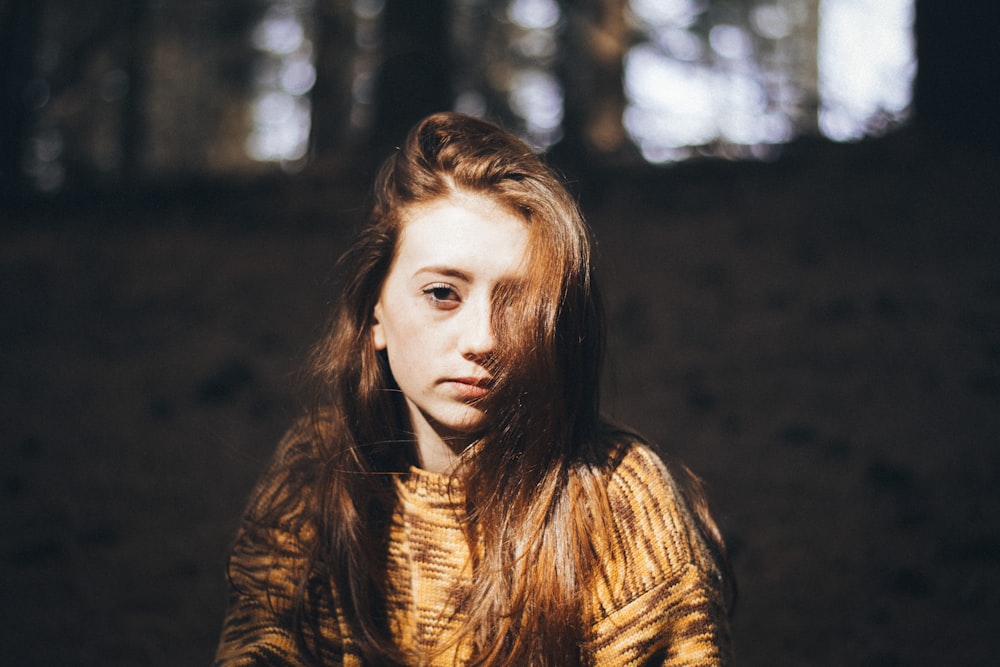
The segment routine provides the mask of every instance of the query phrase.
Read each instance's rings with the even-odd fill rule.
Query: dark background
[[[884,137],[842,145],[803,135],[769,163],[702,160],[656,169],[623,150],[605,155],[585,142],[586,100],[567,109],[567,136],[551,157],[569,176],[597,235],[610,318],[613,371],[607,409],[660,442],[705,477],[742,589],[733,627],[741,665],[838,665],[991,664],[1000,612],[1000,152],[999,5],[990,1],[960,3],[917,1],[918,75],[912,121]],[[143,40],[154,29],[145,21],[161,2],[93,2],[76,14],[71,2],[0,2],[0,142],[0,445],[0,664],[156,665],[205,664],[211,659],[224,608],[226,550],[247,493],[296,410],[295,375],[329,308],[331,265],[360,221],[373,165],[414,119],[448,104],[449,54],[441,52],[440,19],[448,4],[387,3],[386,43],[410,45],[404,73],[385,65],[367,131],[351,133],[337,101],[338,2],[322,3],[329,66],[318,66],[311,159],[291,170],[245,168],[206,160],[196,140],[167,168],[151,169],[143,92],[153,88]],[[60,189],[40,193],[20,161],[40,113],[25,103],[54,14],[64,17],[68,66],[51,83],[70,127],[113,127],[121,151],[110,168],[67,139],[66,176]],[[112,120],[88,117],[86,64],[107,56],[134,74]],[[191,39],[225,45],[226,26],[237,32],[252,2],[207,2],[218,30]],[[245,54],[218,46],[212,57],[239,70]],[[195,4],[175,3],[177,16],[195,15]],[[212,108],[193,105],[202,119]]]

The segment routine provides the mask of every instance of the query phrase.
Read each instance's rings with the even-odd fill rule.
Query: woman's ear
[[[372,337],[374,346],[377,351],[385,350],[387,346],[384,331],[381,322],[381,301],[375,305],[373,312]]]

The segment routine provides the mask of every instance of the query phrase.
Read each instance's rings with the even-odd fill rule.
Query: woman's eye
[[[451,307],[458,304],[459,298],[455,290],[449,286],[443,285],[433,285],[424,289],[423,293],[428,300],[434,305],[440,307]]]

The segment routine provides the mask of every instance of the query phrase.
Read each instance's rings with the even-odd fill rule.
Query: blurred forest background
[[[177,0],[0,0],[0,665],[204,665],[211,660],[224,608],[226,551],[250,488],[297,409],[296,374],[329,309],[332,265],[361,220],[373,171],[413,122],[434,110],[457,109],[496,119],[521,134],[566,174],[596,232],[610,317],[612,374],[606,407],[705,476],[742,589],[733,629],[743,665],[993,664],[1000,602],[1000,4],[992,0]]]

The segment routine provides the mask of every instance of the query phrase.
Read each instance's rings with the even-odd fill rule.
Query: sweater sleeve
[[[215,665],[219,667],[248,667],[254,665],[284,667],[297,667],[307,664],[296,645],[292,616],[292,596],[297,584],[295,578],[301,564],[301,555],[295,542],[289,536],[273,533],[264,541],[244,529],[240,534],[230,558],[229,570],[230,584],[229,604],[217,653]],[[273,545],[281,545],[280,550],[275,550]]]
[[[596,619],[591,628],[593,654],[597,665],[662,665],[672,667],[699,665],[727,665],[732,663],[728,621],[720,573],[715,560],[696,527],[696,523],[667,468],[656,454],[643,445],[633,445],[611,478],[608,492],[612,511],[612,544],[607,545],[603,581],[598,586]]]
[[[278,504],[289,500],[287,480],[291,434],[279,446],[275,462],[256,489],[253,500],[236,538],[228,563],[229,591],[228,607],[214,663],[215,667],[302,667],[313,664],[301,650],[296,638],[294,598],[308,560],[302,545],[307,541],[309,527],[299,521],[306,503],[300,498],[279,506],[291,508],[284,513],[272,511]],[[328,583],[311,578],[307,584],[307,593],[302,625],[306,640],[323,665],[343,665],[344,659],[337,607]]]

